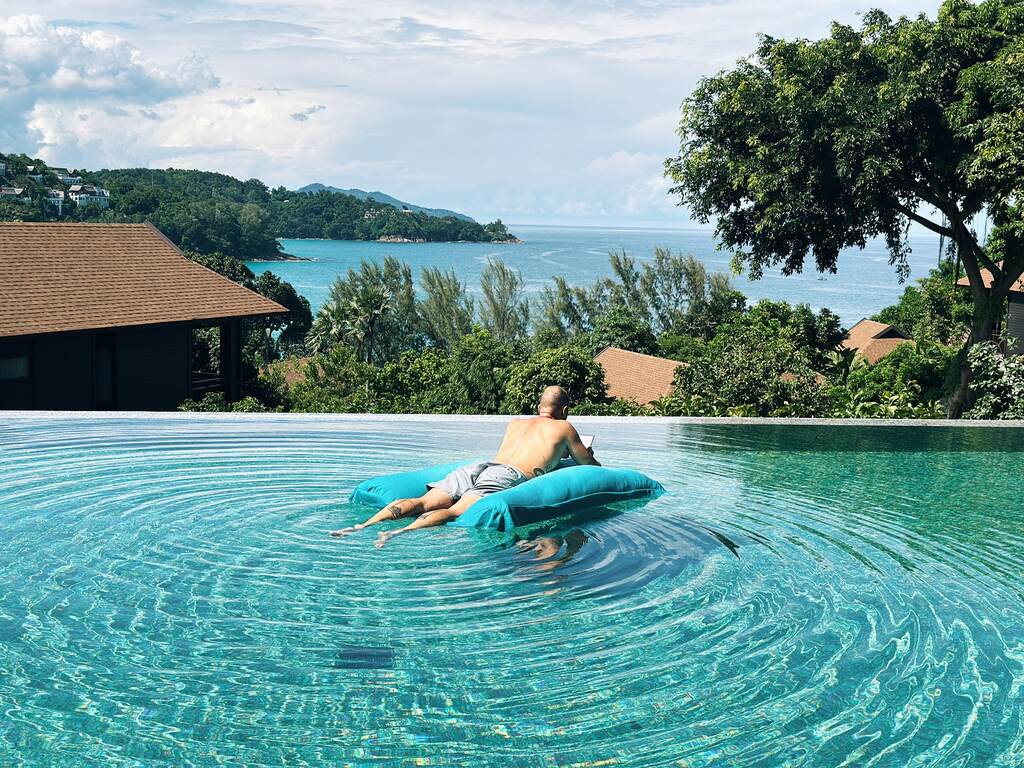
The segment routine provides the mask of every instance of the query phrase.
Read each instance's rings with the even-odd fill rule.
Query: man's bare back
[[[577,464],[599,465],[589,449],[584,446],[576,430],[569,422],[543,415],[514,420],[507,426],[503,440],[494,459],[496,463],[511,465],[530,478],[551,471],[567,455],[571,455]]]

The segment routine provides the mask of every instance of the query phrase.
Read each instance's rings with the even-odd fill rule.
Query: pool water
[[[702,766],[1020,766],[1024,760],[1024,504],[1020,501],[1024,430],[872,427],[706,426],[655,420],[578,420],[606,464],[635,466],[666,484],[668,497],[510,535],[451,527],[404,536],[376,551],[370,531],[339,541],[325,533],[368,514],[345,500],[355,483],[369,475],[492,454],[502,421],[488,418],[181,417],[0,417],[0,765]]]

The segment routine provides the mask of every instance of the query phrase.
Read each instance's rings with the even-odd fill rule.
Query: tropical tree
[[[690,404],[680,412],[689,415],[808,416],[821,415],[822,395],[815,370],[805,348],[799,343],[799,329],[776,318],[747,314],[722,327],[712,340],[696,348],[691,357],[677,369],[675,395],[686,400],[698,398],[697,406]]]
[[[519,270],[511,268],[501,261],[489,258],[481,277],[482,296],[479,307],[479,317],[481,326],[502,342],[514,341],[523,338],[526,334],[529,323],[529,303],[524,294],[524,281]]]
[[[410,267],[392,257],[386,257],[383,264],[363,260],[358,270],[349,269],[345,276],[337,278],[331,288],[328,299],[313,321],[307,341],[310,350],[315,353],[324,352],[334,344],[343,343],[349,345],[363,362],[380,364],[397,358],[404,349],[420,348],[417,314]]]
[[[930,271],[929,275],[916,281],[915,285],[907,286],[897,304],[885,308],[873,318],[877,321],[893,325],[903,334],[918,341],[935,341],[946,345],[960,344],[970,325],[974,306],[969,293],[956,285],[958,275],[955,263],[948,259],[943,259],[938,267]]]
[[[780,265],[785,275],[800,271],[810,255],[818,269],[835,272],[839,251],[884,236],[900,278],[907,276],[908,230],[912,222],[953,241],[968,277],[973,305],[970,332],[960,356],[960,373],[947,407],[950,415],[959,415],[967,400],[970,377],[965,355],[972,344],[990,337],[1004,307],[1008,291],[1024,271],[1024,78],[1024,7],[1019,0],[945,0],[934,20],[922,16],[894,20],[878,10],[866,14],[859,29],[834,23],[829,37],[816,41],[762,38],[754,54],[727,71],[703,80],[682,107],[680,154],[666,161],[666,170],[676,184],[671,191],[703,222],[714,218],[721,245],[733,249],[735,264],[758,278],[766,267]],[[986,246],[972,228],[972,220],[984,210],[992,218],[994,235]]]
[[[574,346],[540,350],[532,355],[528,359],[510,366],[502,409],[509,413],[530,413],[535,411],[539,398],[545,387],[555,384],[566,389],[573,403],[606,400],[606,391],[603,370],[586,351]]]
[[[708,315],[708,311],[723,315],[733,307],[741,309],[745,300],[733,287],[728,275],[721,273],[709,274],[703,264],[691,255],[676,255],[665,249],[657,248],[653,259],[638,265],[636,260],[624,252],[608,254],[612,274],[588,286],[571,286],[560,276],[554,277],[554,285],[545,287],[540,297],[537,327],[538,336],[559,345],[578,335],[593,333],[601,319],[612,309],[620,308],[640,322],[648,324],[654,333],[688,333],[687,322]]]
[[[611,308],[597,320],[595,327],[587,339],[589,351],[595,354],[605,348],[611,346],[645,354],[655,354],[658,349],[658,340],[646,319],[622,306],[617,306]]]
[[[421,271],[421,288],[424,295],[416,304],[416,310],[421,320],[423,332],[433,345],[445,348],[452,346],[460,339],[471,331],[474,311],[472,298],[468,296],[465,285],[459,280],[453,268],[443,272],[435,267],[427,267]]]

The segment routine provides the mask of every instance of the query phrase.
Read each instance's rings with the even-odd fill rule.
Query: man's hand
[[[567,423],[567,433],[566,437],[568,450],[575,462],[580,465],[587,465],[600,466],[600,463],[594,457],[593,450],[584,445],[577,431],[572,425]]]

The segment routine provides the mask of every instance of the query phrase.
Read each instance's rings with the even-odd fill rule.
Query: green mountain
[[[295,191],[302,193],[314,193],[323,191],[348,195],[361,200],[368,200],[388,205],[400,209],[405,209],[439,218],[445,218],[450,217],[470,222],[475,221],[471,217],[448,209],[432,208],[425,207],[405,202],[379,191],[368,192],[357,188],[344,189],[316,182],[306,185]]]
[[[61,221],[151,222],[182,249],[205,254],[220,253],[244,260],[290,258],[283,253],[278,238],[318,238],[342,240],[381,240],[393,242],[517,242],[500,220],[484,225],[464,216],[410,207],[398,207],[376,197],[360,197],[322,189],[291,191],[283,187],[271,189],[258,179],[240,180],[223,174],[194,170],[133,168],[90,171],[77,169],[84,182],[110,191],[100,205],[79,205],[66,194],[70,188],[43,161],[20,154],[0,155],[5,166],[4,185],[19,188],[20,193],[0,196],[0,220]],[[50,190],[65,193],[60,207],[54,202]]]

